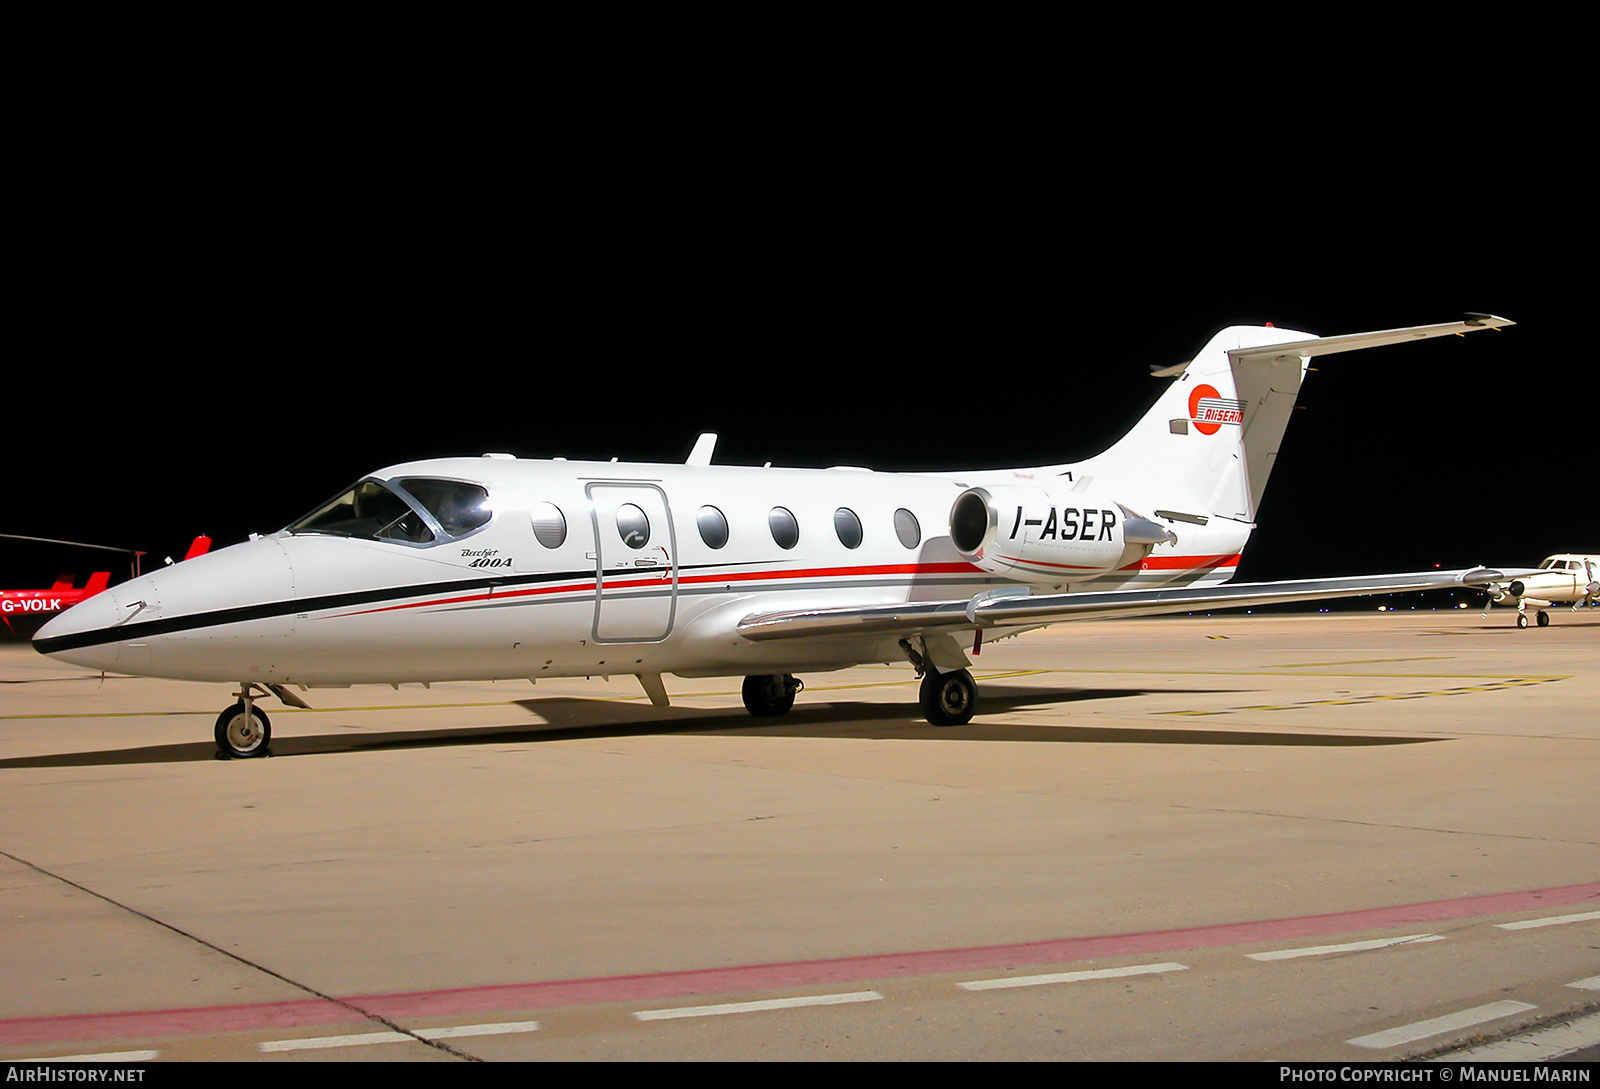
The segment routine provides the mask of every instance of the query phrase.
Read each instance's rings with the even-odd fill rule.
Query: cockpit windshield
[[[411,478],[390,482],[367,478],[286,527],[291,534],[322,534],[424,545],[465,536],[486,525],[492,515],[486,490],[480,485],[433,478]]]

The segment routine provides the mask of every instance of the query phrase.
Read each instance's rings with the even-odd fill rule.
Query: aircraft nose
[[[129,611],[123,607],[117,592],[133,583],[127,583],[120,587],[105,590],[67,609],[40,627],[32,639],[34,647],[41,652],[75,664],[95,669],[114,670],[118,668],[120,653],[117,644],[84,643],[97,633],[116,627]]]
[[[33,640],[36,650],[56,658],[91,668],[143,675],[202,680],[255,675],[262,671],[263,651],[280,643],[292,628],[295,599],[291,569],[283,547],[268,537],[190,559],[120,584],[80,603],[40,628]]]

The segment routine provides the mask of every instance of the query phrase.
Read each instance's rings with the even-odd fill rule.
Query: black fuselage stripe
[[[282,600],[107,627],[32,642],[37,651],[46,654],[299,613],[309,613],[378,604],[394,605],[411,599],[525,587],[568,581],[587,581],[591,587],[598,574],[592,567],[576,571],[550,572],[520,575],[503,575],[330,594],[309,598]],[[687,565],[675,570],[686,573],[710,570],[756,567],[758,563]],[[623,571],[607,570],[603,575],[641,577],[652,572],[648,567]]]
[[[70,634],[34,642],[35,647],[44,654],[195,629],[263,619],[295,613],[321,611],[446,594],[582,579],[594,579],[595,571],[589,569],[579,572],[558,572],[516,576],[501,576],[339,593],[310,598],[283,600],[134,623]]]

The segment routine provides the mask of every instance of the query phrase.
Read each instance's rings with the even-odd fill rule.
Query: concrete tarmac
[[[667,680],[674,706],[656,710],[631,678],[311,691],[312,712],[271,705],[273,758],[216,761],[212,722],[231,697],[225,687],[88,674],[13,643],[0,649],[0,1060],[112,1054],[141,1061],[870,1060],[1393,1060],[1444,1052],[1595,1009],[1600,995],[1600,610],[1554,610],[1552,627],[1518,631],[1508,610],[1263,614],[1066,624],[982,647],[979,716],[966,728],[933,728],[920,719],[911,668],[868,667],[812,676],[789,717],[755,721],[741,707],[737,679]]]

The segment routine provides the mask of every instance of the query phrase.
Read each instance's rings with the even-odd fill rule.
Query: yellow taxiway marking
[[[1404,699],[1461,694],[1568,680],[1570,675],[1518,675],[1471,673],[1384,673],[1307,670],[1285,673],[1299,667],[1286,665],[1247,670],[1239,669],[1032,669],[978,673],[976,679],[986,681],[1032,676],[1085,674],[1182,676],[1352,677],[1370,680],[1385,679],[1445,679],[1478,680],[1482,683],[1438,690],[1400,694],[1378,694],[1295,702],[1291,704],[1253,705],[1217,710],[1169,711],[1156,713],[1174,715],[1211,715],[1236,710],[1277,710],[1308,706],[1353,704],[1382,699]],[[381,712],[495,707],[517,702],[522,698],[413,704],[386,704],[309,708],[281,707],[272,714]],[[157,717],[214,714],[205,710],[129,710],[102,712],[0,714],[0,721],[39,719],[71,719]],[[912,678],[891,681],[808,686],[807,691],[820,692],[870,688],[903,687],[917,682]],[[586,697],[601,702],[635,702],[648,699],[645,693]],[[1376,659],[1319,665],[1361,664],[1431,659],[1406,658],[1402,659]],[[736,694],[730,691],[692,693],[692,697],[724,697]]]

